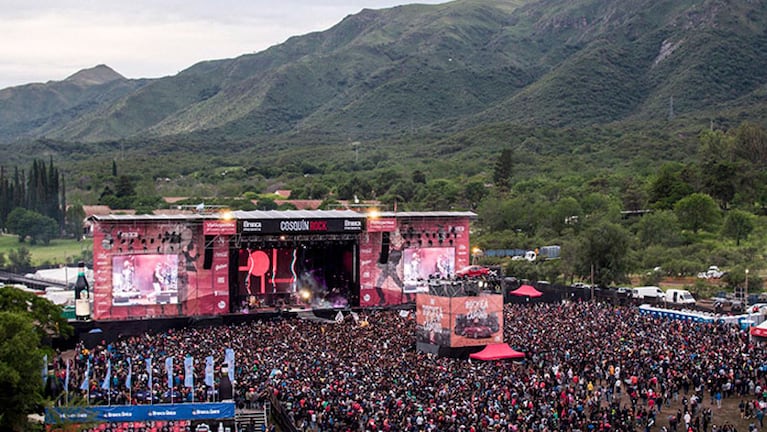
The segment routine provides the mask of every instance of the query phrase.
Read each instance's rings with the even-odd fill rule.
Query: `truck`
[[[668,289],[665,293],[665,302],[680,305],[692,305],[696,304],[696,300],[688,290],[680,289]]]
[[[656,286],[643,286],[641,287],[637,287],[632,289],[632,297],[635,299],[643,299],[653,301],[659,301],[665,299],[665,295],[664,291],[660,288]]]

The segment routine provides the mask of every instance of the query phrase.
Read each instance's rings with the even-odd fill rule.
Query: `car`
[[[490,274],[490,269],[486,267],[477,265],[472,265],[465,267],[458,270],[455,272],[456,277],[471,277],[486,276]]]
[[[721,271],[717,266],[710,266],[706,271],[698,273],[697,277],[701,279],[719,279],[725,275],[725,272]]]
[[[468,338],[477,339],[487,338],[491,337],[493,333],[491,328],[488,326],[471,326],[463,328],[461,335]]]

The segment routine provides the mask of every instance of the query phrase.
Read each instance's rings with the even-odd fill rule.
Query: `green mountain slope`
[[[197,141],[258,142],[277,139],[287,143],[306,144],[310,137],[339,142],[360,138],[376,139],[410,133],[449,134],[490,123],[506,122],[526,126],[570,127],[621,122],[661,121],[680,114],[699,120],[725,116],[747,109],[756,115],[763,112],[759,98],[767,84],[767,4],[746,0],[532,0],[500,1],[460,0],[436,6],[412,5],[380,10],[365,10],[346,18],[327,31],[296,37],[262,52],[232,59],[200,62],[177,75],[139,83],[119,78],[120,88],[92,86],[77,96],[43,99],[34,88],[11,88],[21,96],[4,100],[0,113],[0,142],[24,136],[45,137],[65,141],[94,142],[130,139],[135,141],[160,140],[176,137]]]

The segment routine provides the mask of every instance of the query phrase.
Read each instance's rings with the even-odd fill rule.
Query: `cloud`
[[[0,27],[3,31],[4,44],[0,44],[0,88],[27,83],[62,79],[84,68],[105,63],[128,78],[150,78],[174,74],[200,61],[235,57],[243,54],[257,52],[284,41],[289,37],[328,29],[347,15],[359,12],[363,8],[383,8],[402,3],[396,0],[328,0],[320,2],[307,0],[262,1],[232,0],[215,1],[190,0],[148,1],[43,1],[25,2],[0,0]],[[439,3],[445,0],[428,0],[423,3]]]

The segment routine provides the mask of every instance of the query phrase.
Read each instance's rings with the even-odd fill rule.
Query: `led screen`
[[[119,306],[170,304],[178,304],[178,256],[167,254],[153,254],[151,255],[128,255],[114,256],[112,264],[112,305]]]
[[[436,247],[434,248],[408,248],[404,250],[404,266],[403,271],[405,292],[428,292],[428,279],[431,277],[446,278],[453,274],[454,270],[455,254],[455,249],[451,247]]]

